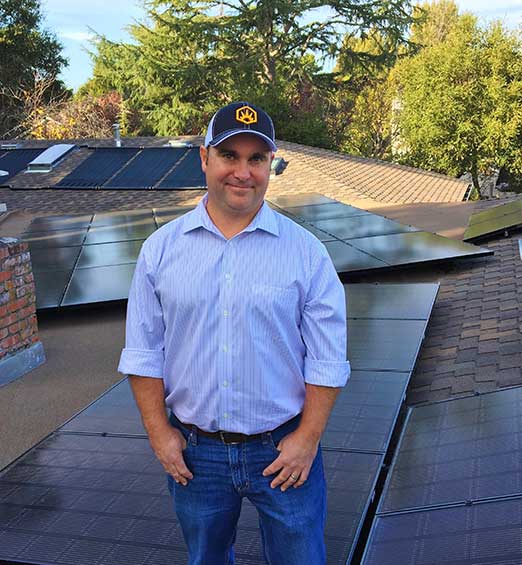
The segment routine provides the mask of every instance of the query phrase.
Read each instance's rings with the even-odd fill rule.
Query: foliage
[[[485,30],[478,27],[476,18],[470,15],[461,15],[442,41],[434,43],[398,65],[393,72],[397,87],[396,94],[401,106],[398,123],[404,148],[403,160],[409,164],[458,176],[466,171],[471,171],[474,186],[478,187],[478,175],[505,164],[520,166],[521,114],[522,46],[519,35],[507,33],[498,23]]]
[[[296,141],[328,145],[327,118],[326,113],[329,106],[330,89],[337,86],[329,75],[323,76],[321,65],[325,60],[338,56],[344,35],[355,37],[374,29],[400,43],[410,20],[410,0],[385,1],[341,0],[327,2],[316,0],[231,0],[222,2],[217,0],[151,0],[147,2],[148,22],[132,26],[133,44],[114,44],[101,37],[96,38],[94,54],[94,77],[83,90],[96,94],[114,89],[134,108],[139,109],[142,116],[142,132],[161,134],[201,133],[215,109],[233,100],[244,99],[260,104],[273,114],[278,136]]]
[[[73,98],[64,93],[49,100],[48,91],[54,86],[52,77],[45,79],[36,77],[31,87],[26,89],[19,89],[15,94],[21,107],[19,129],[23,137],[42,139],[62,139],[110,137],[112,133],[112,126],[117,120],[121,123],[133,118],[126,110],[119,94],[113,91],[99,97],[88,95]]]
[[[21,107],[20,102],[15,94],[18,90],[29,88],[33,84],[35,73],[39,78],[55,77],[66,63],[61,53],[61,46],[54,35],[41,27],[42,19],[39,0],[0,0],[0,105],[0,136],[5,137],[19,134],[16,127],[19,122]],[[52,84],[46,91],[50,95],[56,95],[64,89],[61,83],[53,79]]]

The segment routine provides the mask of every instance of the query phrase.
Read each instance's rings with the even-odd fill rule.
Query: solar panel
[[[338,202],[334,202],[332,203],[321,204],[309,206],[285,206],[285,210],[295,216],[299,217],[305,221],[312,223],[322,220],[340,218],[345,218],[354,216],[369,215],[370,213],[355,207]]]
[[[519,565],[522,561],[522,548],[520,542],[520,533],[522,529],[522,500],[518,498],[509,500],[485,502],[468,506],[434,509],[411,513],[386,515],[378,517],[374,522],[362,564],[367,565],[396,565],[402,563],[414,565],[439,564],[458,565]]]
[[[199,148],[193,148],[188,151],[184,157],[174,168],[155,188],[162,189],[181,189],[202,188],[206,186],[206,181],[205,176],[201,168],[201,162],[199,154]]]
[[[85,245],[82,249],[76,267],[78,269],[116,265],[128,263],[136,263],[143,241],[144,240],[135,240],[131,241],[121,241],[113,243],[106,243],[94,245]]]
[[[387,512],[422,507],[522,494],[520,463],[522,456],[522,432],[520,425],[522,414],[522,389],[516,388],[412,409],[392,468],[385,495],[378,512]]]
[[[171,563],[186,563],[187,556],[179,525],[172,511],[165,474],[145,439],[64,434],[54,434],[0,475],[0,559],[18,560],[43,559],[36,551],[45,546],[46,563],[114,563],[113,556],[130,558],[126,563],[160,563],[167,555]],[[382,462],[382,454],[324,452],[325,471],[329,488],[326,536],[329,563],[345,563],[360,529],[371,498]],[[260,559],[260,549],[257,524],[252,524],[253,513],[250,505],[245,503],[246,510],[241,516],[238,530],[237,559]]]
[[[123,300],[127,298],[135,267],[134,263],[103,266],[90,268],[76,269],[73,274],[62,301],[62,306],[67,306],[119,300]]]
[[[56,271],[72,271],[74,267],[81,250],[81,246],[69,247],[38,247],[33,249],[32,245],[29,245],[29,250],[31,254],[31,260],[33,272]]]
[[[43,152],[45,148],[41,148],[37,149],[15,149],[7,151],[0,157],[0,170],[7,171],[9,174],[5,176],[0,176],[0,184],[4,184],[11,178],[27,167],[28,163],[37,157],[41,153]]]
[[[346,240],[398,233],[406,232],[419,231],[418,228],[402,224],[386,218],[372,214],[343,218],[339,218],[317,221],[313,224],[318,228],[340,239]]]
[[[472,215],[469,221],[469,224],[463,236],[463,241],[477,241],[522,227],[522,200],[516,200],[516,201],[492,208]]]
[[[426,324],[424,320],[397,320],[375,319],[348,319],[348,358],[353,369],[379,371],[386,370],[402,372],[412,372],[423,337],[424,329]]]
[[[345,242],[336,240],[337,241],[329,241],[325,242],[325,246],[338,273],[354,272],[359,271],[364,271],[379,268],[385,268],[389,266],[383,261],[374,257],[367,253],[356,248]]]
[[[350,245],[381,260],[391,266],[405,265],[433,261],[464,258],[479,257],[493,254],[492,250],[478,247],[428,232],[412,232],[350,240]]]
[[[122,221],[118,224],[95,227],[94,222],[87,234],[85,240],[85,245],[105,244],[135,240],[144,240],[156,230],[156,224],[151,214],[147,217],[142,219],[135,219],[128,222]]]
[[[145,148],[124,168],[102,186],[105,188],[121,188],[125,189],[146,188],[152,188],[186,153],[188,149],[182,148],[163,147],[159,148]]]
[[[58,270],[39,272],[33,272],[36,290],[36,309],[56,308],[59,307],[67,286],[72,274],[72,269],[70,270]]]
[[[124,165],[140,151],[138,148],[122,148],[112,147],[110,148],[98,148],[94,149],[92,154],[69,174],[56,184],[54,188],[99,188],[121,169]]]
[[[89,226],[93,217],[92,213],[87,215],[57,216],[44,216],[35,218],[27,228],[25,234],[33,232],[42,232],[49,231],[53,232],[63,230],[76,230],[87,229]]]
[[[136,209],[138,210],[123,210],[101,213],[95,214],[91,224],[91,228],[108,227],[116,227],[137,224],[143,221],[150,220],[153,213],[149,210]]]
[[[297,194],[268,196],[269,202],[274,203],[276,206],[284,208],[289,207],[296,207],[323,204],[336,203],[336,201],[318,193],[299,193]]]
[[[374,451],[385,453],[408,385],[410,373],[404,372],[352,371],[352,375],[337,399],[321,441],[324,448],[340,450]]]
[[[87,232],[87,228],[76,230],[67,230],[39,232],[34,231],[32,232],[24,233],[21,237],[22,240],[30,244],[31,249],[59,247],[81,246],[85,239]]]
[[[154,219],[158,228],[167,223],[181,216],[194,209],[194,206],[176,206],[178,207],[155,208],[153,209]]]

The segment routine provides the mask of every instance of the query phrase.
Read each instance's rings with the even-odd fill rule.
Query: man
[[[193,565],[214,565],[234,562],[233,546],[242,498],[247,497],[258,509],[265,559],[272,565],[317,565],[325,563],[324,530],[326,494],[319,441],[339,390],[346,383],[350,370],[346,357],[346,314],[343,288],[323,245],[305,229],[270,209],[264,201],[276,145],[272,120],[262,109],[241,101],[222,108],[212,117],[200,155],[209,190],[195,210],[160,228],[143,245],[129,295],[126,344],[118,369],[128,375],[152,448],[169,476],[169,486]],[[167,419],[165,404],[172,415]]]

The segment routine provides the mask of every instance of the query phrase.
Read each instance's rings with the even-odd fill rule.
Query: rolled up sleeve
[[[306,352],[304,360],[304,379],[306,383],[315,385],[333,387],[344,387],[350,375],[350,363],[346,360],[347,344],[347,326],[346,305],[344,289],[326,249],[322,245],[316,248],[316,253],[311,262],[311,280],[301,322],[301,335],[306,348]]]
[[[118,368],[120,373],[142,376],[162,378],[164,373],[164,336],[165,328],[161,304],[155,290],[154,272],[148,254],[147,242],[142,247],[137,263],[129,293],[126,322],[126,338],[125,347],[122,351]]]

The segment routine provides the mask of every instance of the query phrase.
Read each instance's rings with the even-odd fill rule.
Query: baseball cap
[[[277,151],[277,147],[275,143],[275,132],[272,120],[268,114],[262,109],[247,102],[234,102],[222,108],[215,113],[210,122],[207,131],[204,142],[204,147],[215,146],[232,136],[243,133],[250,133],[256,135],[265,141],[273,152]]]

